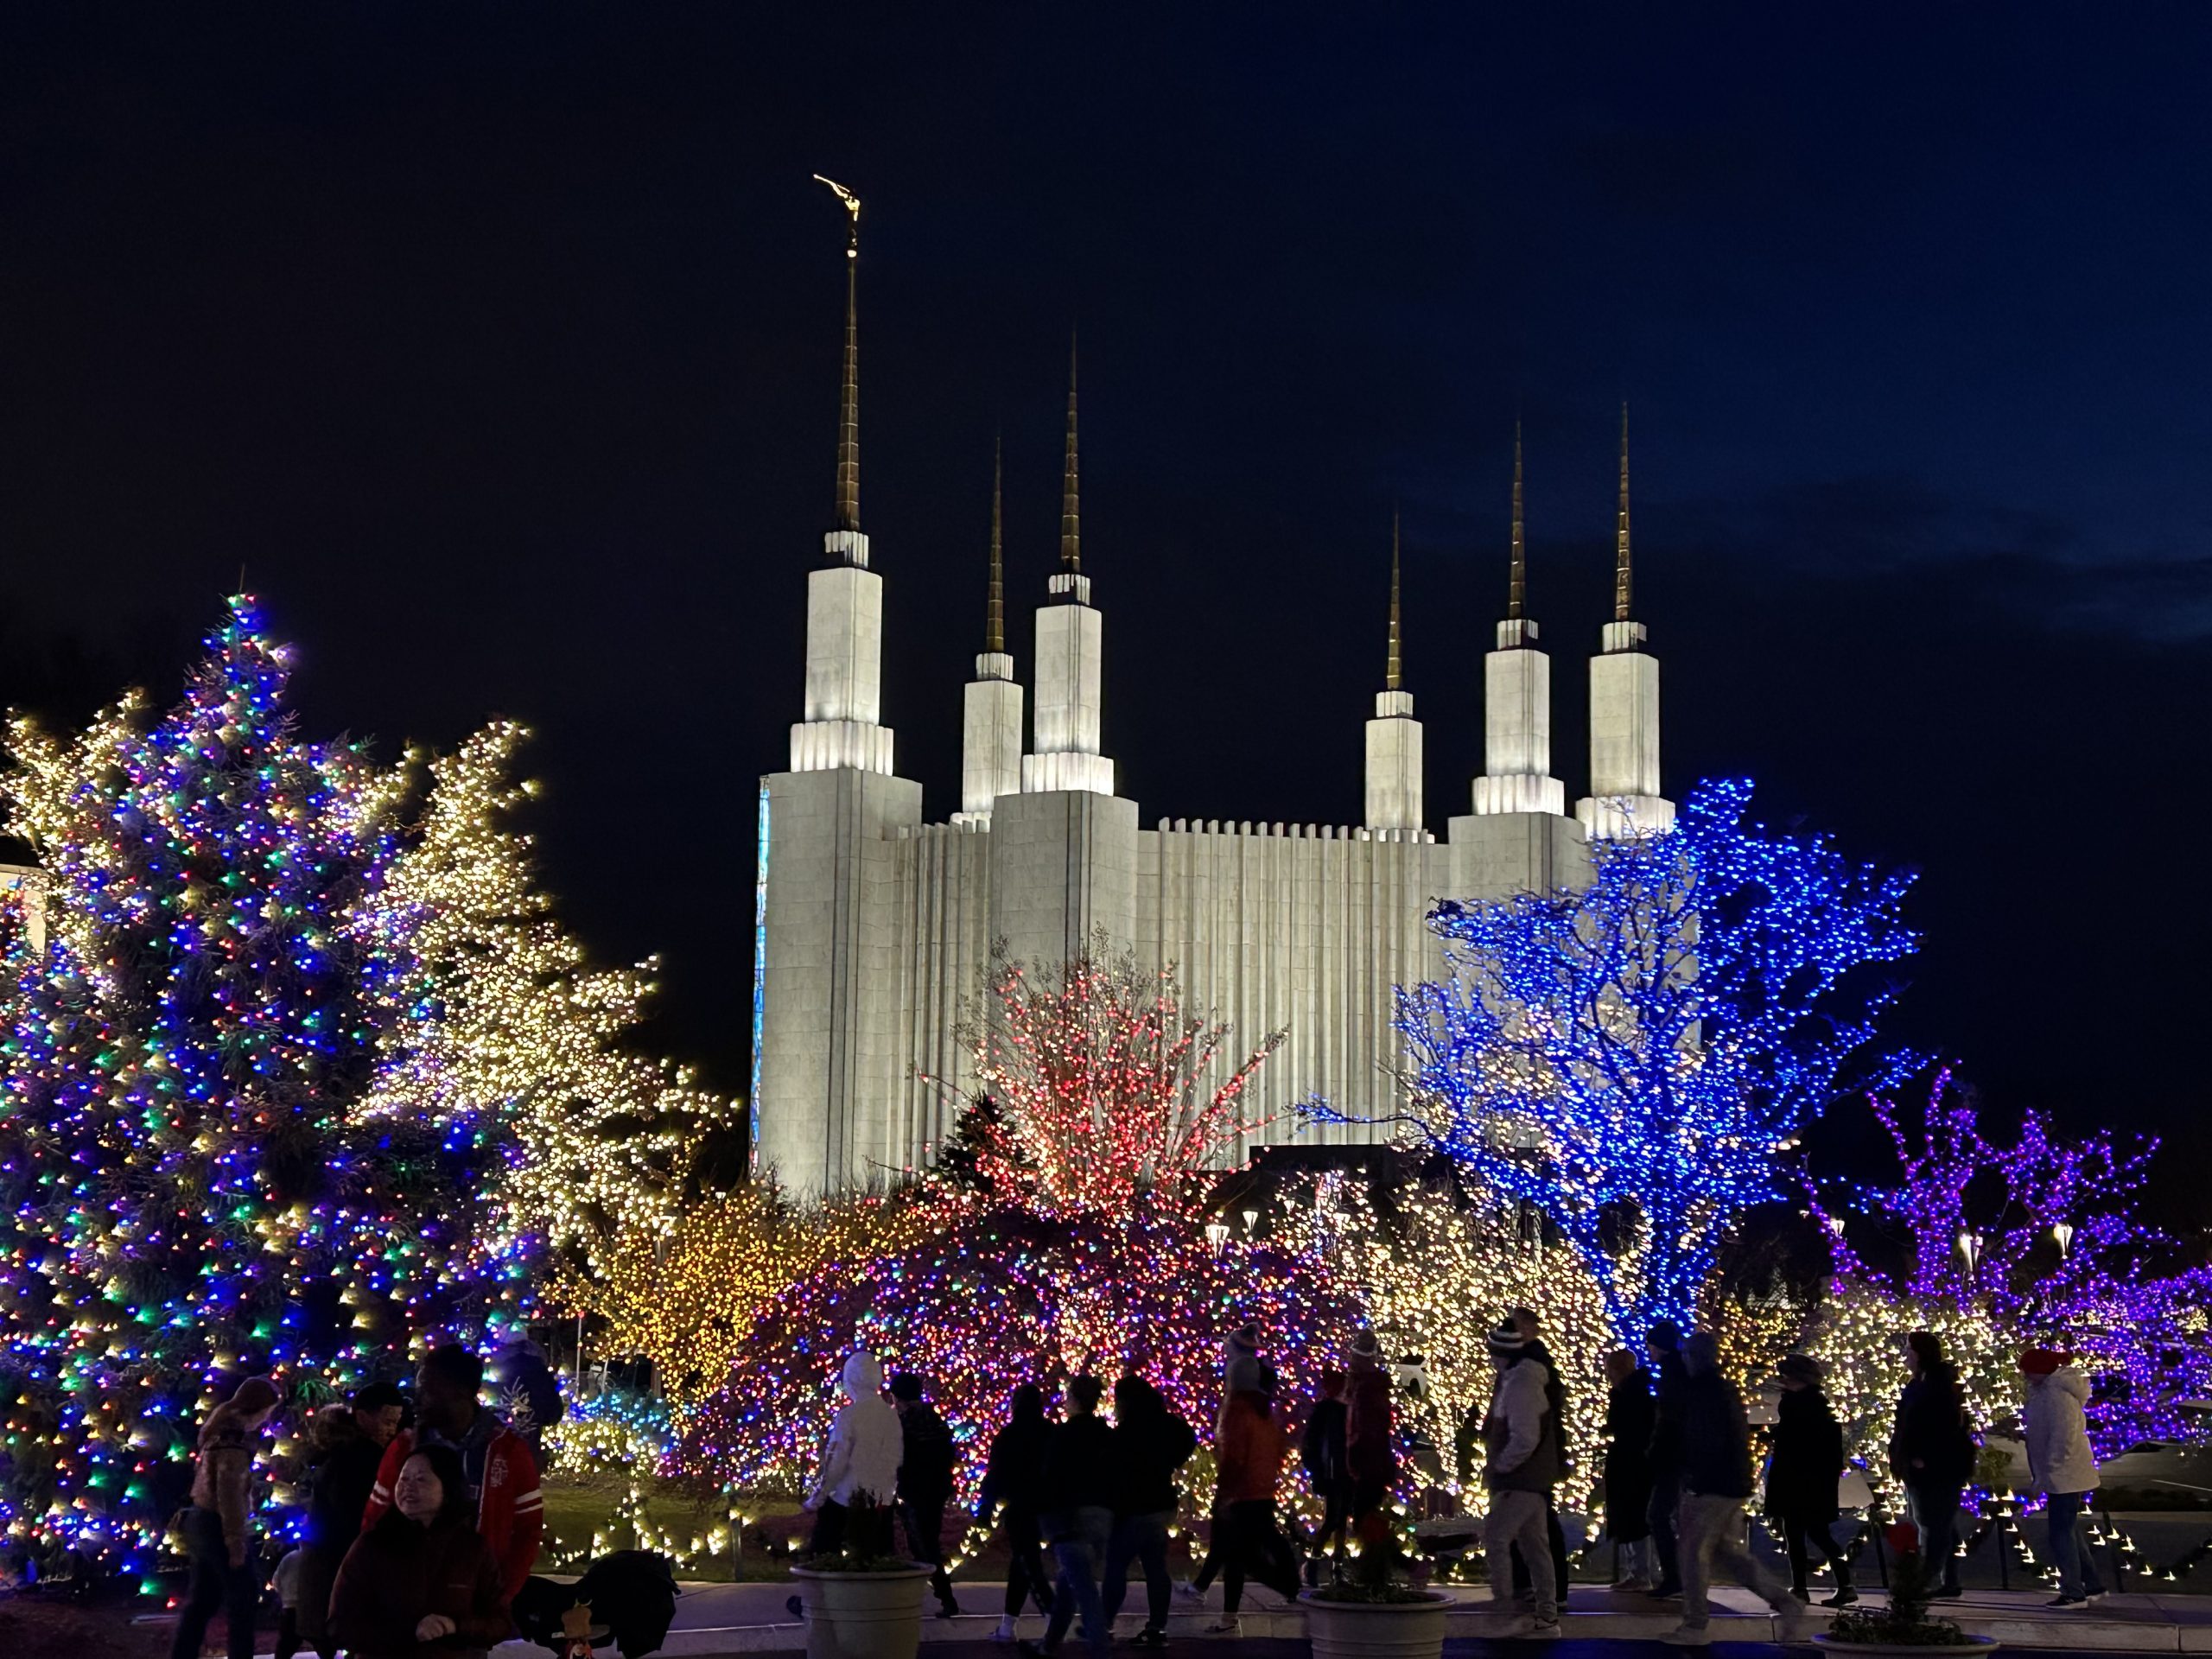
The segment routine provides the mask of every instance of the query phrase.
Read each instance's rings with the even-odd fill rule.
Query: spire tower
[[[1659,668],[1656,658],[1643,649],[1648,631],[1633,619],[1627,403],[1622,404],[1616,538],[1613,620],[1602,628],[1600,653],[1592,659],[1590,687],[1591,795],[1578,804],[1577,813],[1592,838],[1617,838],[1664,831],[1675,822],[1675,804],[1660,796]]]
[[[1414,698],[1403,690],[1401,594],[1401,543],[1399,516],[1395,507],[1392,514],[1389,600],[1385,687],[1376,696],[1375,715],[1365,723],[1365,827],[1370,833],[1401,840],[1419,838],[1423,830],[1423,736],[1421,724],[1413,717]]]
[[[1080,574],[1079,476],[1077,442],[1077,339],[1071,332],[1059,555],[1062,569],[1071,574]]]
[[[1525,538],[1524,535],[1522,448],[1521,423],[1516,418],[1514,437],[1514,464],[1509,587],[1507,620],[1520,620],[1523,616],[1526,582]]]
[[[1081,571],[1077,410],[1077,341],[1071,331],[1058,569],[1048,579],[1047,598],[1036,616],[1036,697],[1033,722],[1033,752],[1022,759],[1022,788],[1027,794],[1077,791],[1109,797],[1114,794],[1114,762],[1101,753],[1103,619],[1090,601],[1090,578]]]
[[[1004,650],[1002,546],[1002,486],[1003,474],[1002,440],[995,442],[987,601],[986,653],[1001,653]]]
[[[1524,474],[1522,425],[1516,418],[1514,431],[1509,549],[1509,591],[1505,618],[1497,626],[1496,648],[1484,658],[1485,771],[1473,781],[1472,804],[1477,817],[1516,814],[1564,815],[1564,785],[1550,775],[1550,695],[1548,656],[1537,647],[1538,625],[1525,615],[1526,569]]]
[[[1002,443],[995,445],[990,521],[985,649],[976,659],[975,675],[964,692],[962,789],[962,810],[954,815],[954,822],[988,828],[996,799],[1021,791],[1023,689],[1014,680],[1014,659],[1004,649],[1002,542]]]

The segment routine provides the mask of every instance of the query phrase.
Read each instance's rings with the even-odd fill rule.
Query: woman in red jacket
[[[421,1659],[429,1651],[443,1659],[479,1659],[512,1631],[512,1619],[499,1563],[477,1532],[461,1457],[449,1447],[431,1445],[412,1452],[397,1473],[391,1506],[353,1543],[340,1566],[332,1597],[329,1629],[353,1659]]]
[[[1270,1400],[1276,1380],[1273,1369],[1262,1363],[1257,1367],[1260,1387],[1237,1389],[1229,1395],[1222,1415],[1217,1446],[1217,1485],[1215,1509],[1217,1542],[1224,1569],[1224,1619],[1211,1633],[1236,1635],[1243,1585],[1249,1574],[1288,1600],[1294,1600],[1300,1585],[1297,1553],[1277,1527],[1276,1500],[1288,1438]]]

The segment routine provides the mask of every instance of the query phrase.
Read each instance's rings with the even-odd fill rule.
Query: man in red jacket
[[[477,1529],[499,1565],[504,1590],[510,1600],[520,1592],[536,1561],[543,1526],[543,1502],[536,1465],[526,1442],[477,1401],[485,1370],[480,1357],[458,1345],[435,1349],[423,1361],[416,1377],[418,1421],[416,1428],[398,1433],[384,1453],[363,1518],[364,1531],[374,1524],[391,1504],[394,1484],[417,1442],[448,1445],[459,1452],[477,1511]]]

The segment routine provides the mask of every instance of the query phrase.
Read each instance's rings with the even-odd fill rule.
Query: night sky
[[[1632,402],[1638,613],[1662,662],[1669,792],[1718,772],[1758,778],[1763,812],[1923,872],[1913,912],[1928,936],[1896,1033],[1960,1059],[1994,1105],[2156,1129],[2180,1141],[2179,1209],[2203,1149],[2200,962],[2212,904],[2190,860],[2212,823],[2212,13],[2198,7],[1519,8],[926,7],[763,28],[760,6],[11,7],[0,22],[0,699],[75,718],[134,678],[167,696],[241,568],[300,651],[306,730],[450,743],[493,712],[531,722],[548,879],[600,955],[664,954],[667,995],[652,1038],[732,1090],[744,1081],[754,791],[800,711],[804,582],[830,520],[844,223],[817,170],[861,193],[861,518],[886,582],[887,719],[935,817],[955,808],[961,688],[980,641],[992,438],[1006,442],[1010,644],[1027,677],[1029,608],[1053,562],[1067,337],[1081,327],[1084,556],[1107,625],[1106,745],[1142,816],[1356,822],[1362,734],[1382,674],[1389,512],[1404,513],[1408,683],[1427,725],[1430,823],[1462,811],[1480,758],[1479,659],[1503,601],[1511,424],[1526,425],[1531,605],[1554,657],[1556,771],[1582,792],[1584,663],[1606,611],[1618,404]]]

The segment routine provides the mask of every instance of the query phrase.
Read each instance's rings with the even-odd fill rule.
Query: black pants
[[[1815,1518],[1786,1513],[1770,1517],[1784,1547],[1789,1567],[1792,1587],[1801,1594],[1805,1593],[1811,1561],[1808,1544],[1833,1567],[1839,1590],[1851,1587],[1850,1551],[1834,1541],[1833,1517]]]
[[[1961,1485],[1907,1485],[1910,1512],[1921,1535],[1923,1569],[1931,1589],[1956,1593],[1960,1586],[1960,1567],[1955,1551],[1957,1519],[1963,1494]]]
[[[1262,1499],[1232,1503],[1226,1507],[1217,1520],[1217,1546],[1224,1589],[1224,1612],[1232,1617],[1238,1613],[1247,1575],[1278,1592],[1287,1601],[1294,1601],[1300,1587],[1299,1565],[1295,1552],[1277,1527],[1274,1501]]]
[[[199,1659],[208,1624],[218,1609],[226,1611],[228,1621],[227,1653],[230,1659],[254,1659],[255,1628],[260,1602],[261,1574],[250,1547],[245,1566],[232,1567],[221,1519],[215,1511],[194,1506],[185,1511],[181,1525],[191,1565],[189,1586],[171,1647],[171,1659]]]
[[[1166,1632],[1172,1587],[1166,1561],[1169,1543],[1168,1529],[1175,1518],[1174,1510],[1117,1516],[1106,1554],[1102,1586],[1102,1606],[1109,1627],[1127,1594],[1128,1568],[1134,1564],[1141,1567],[1147,1587],[1147,1630]]]
[[[1340,1481],[1323,1484],[1316,1492],[1322,1501],[1323,1513],[1313,1539],[1313,1548],[1316,1554],[1343,1551],[1348,1540],[1351,1516],[1350,1489],[1347,1484]]]
[[[1033,1599],[1039,1613],[1049,1617],[1052,1605],[1052,1586],[1056,1575],[1044,1560],[1038,1518],[1033,1513],[1010,1508],[1001,1510],[1000,1520],[1008,1544],[1009,1560],[1003,1612],[1008,1618],[1020,1617],[1026,1599]]]
[[[1554,1498],[1548,1493],[1546,1500],[1548,1533],[1554,1576],[1555,1594],[1561,1607],[1565,1606],[1570,1580],[1567,1546]],[[1513,1587],[1516,1596],[1529,1588],[1529,1572],[1516,1547],[1513,1552],[1514,1566]]]
[[[889,1508],[879,1506],[847,1506],[832,1500],[825,1500],[817,1511],[809,1551],[810,1555],[834,1554],[842,1550],[857,1556],[888,1557],[893,1552],[892,1512]]]
[[[943,1530],[946,1502],[922,1503],[903,1499],[897,1504],[911,1555],[917,1562],[934,1567],[931,1586],[942,1606],[955,1605],[949,1574],[944,1566]]]

